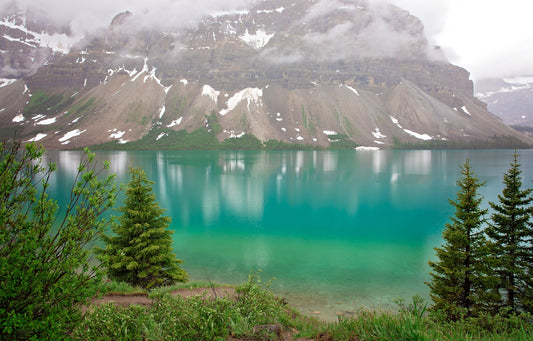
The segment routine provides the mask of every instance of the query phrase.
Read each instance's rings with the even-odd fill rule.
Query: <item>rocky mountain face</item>
[[[363,0],[267,0],[254,2],[246,9],[210,14],[191,28],[165,32],[141,26],[135,13],[125,12],[116,16],[107,29],[74,41],[67,29],[50,25],[35,27],[28,14],[13,12],[0,21],[0,67],[0,134],[7,139],[16,131],[19,138],[40,142],[50,149],[75,148],[111,142],[125,144],[143,139],[148,143],[165,144],[176,132],[203,129],[220,141],[252,135],[262,141],[273,140],[326,147],[338,139],[351,140],[361,147],[386,148],[399,144],[446,143],[465,144],[482,141],[490,144],[502,138],[531,145],[532,140],[516,132],[487,111],[487,105],[475,98],[468,72],[447,62],[439,49],[428,45],[421,22],[404,10],[388,5],[376,5]]]
[[[510,125],[516,126],[533,127],[533,77],[524,77],[512,79],[487,79],[476,82],[476,96],[488,105],[488,110],[501,118],[506,123]]]

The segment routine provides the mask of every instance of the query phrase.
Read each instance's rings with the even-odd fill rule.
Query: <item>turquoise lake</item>
[[[429,279],[427,261],[434,258],[433,247],[441,245],[441,231],[454,211],[447,199],[455,199],[456,181],[460,175],[460,165],[469,157],[474,172],[486,183],[481,192],[485,199],[484,206],[488,207],[488,201],[496,201],[503,187],[502,178],[512,160],[513,150],[485,151],[337,151],[253,152],[97,152],[97,160],[109,160],[119,182],[128,183],[128,167],[142,167],[154,183],[153,188],[160,204],[172,218],[171,228],[174,232],[174,249],[192,280],[209,280],[222,283],[235,284],[245,281],[251,271],[261,270],[260,276],[264,282],[274,278],[271,289],[306,314],[319,312],[322,319],[334,319],[338,312],[353,311],[363,307],[394,308],[392,301],[399,296],[408,299],[415,294],[428,298],[428,287],[423,283]],[[58,169],[52,182],[50,194],[60,202],[66,201],[81,155],[80,151],[47,152],[46,162],[57,162]],[[533,187],[533,151],[519,151],[525,187]],[[117,207],[123,203],[120,197]]]

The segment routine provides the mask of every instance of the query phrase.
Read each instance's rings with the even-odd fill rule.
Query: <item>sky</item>
[[[530,20],[533,15],[533,0],[388,0],[393,3],[419,17],[424,24],[426,35],[430,43],[441,47],[450,61],[468,70],[472,79],[496,77],[533,76],[533,28]],[[230,8],[245,7],[251,0],[87,0],[17,0],[20,7],[31,5],[39,7],[50,16],[62,22],[70,21],[72,30],[78,33],[109,24],[115,14],[129,9],[136,14],[141,13],[146,21],[161,26],[172,24],[185,26],[192,25],[200,19],[205,12],[214,12]],[[0,0],[0,7],[10,4],[11,0]],[[373,2],[383,2],[387,0],[369,0]]]
[[[533,76],[533,27],[532,23],[533,11],[533,0],[507,0],[503,1],[491,0],[390,0],[395,4],[409,11],[420,18],[424,24],[426,35],[433,44],[441,46],[449,60],[471,72],[471,78],[475,79],[495,77]]]

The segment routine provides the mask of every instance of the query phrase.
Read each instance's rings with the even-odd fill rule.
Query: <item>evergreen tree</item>
[[[517,153],[515,151],[513,163],[503,177],[504,188],[501,195],[498,195],[499,203],[489,202],[491,208],[495,211],[492,215],[492,222],[486,233],[492,239],[492,252],[497,262],[496,272],[499,278],[499,288],[505,294],[502,303],[502,307],[508,307],[511,313],[517,313],[521,302],[527,307],[533,298],[528,292],[532,292],[531,281],[527,267],[529,253],[527,249],[529,224],[531,215],[532,189],[522,189],[521,171]]]
[[[120,208],[122,215],[118,224],[113,227],[114,236],[105,236],[106,248],[97,251],[102,255],[101,259],[106,266],[110,278],[136,285],[148,289],[159,286],[173,284],[177,282],[185,282],[189,277],[180,265],[183,261],[176,258],[171,246],[172,240],[171,235],[173,231],[167,229],[171,219],[163,215],[164,211],[156,201],[156,197],[152,190],[152,182],[148,180],[143,170],[132,168],[130,172],[131,178],[126,190],[125,206]]]
[[[498,294],[492,288],[494,279],[489,274],[488,244],[483,231],[484,217],[488,210],[481,208],[482,198],[478,193],[479,188],[484,185],[471,170],[469,159],[461,167],[462,178],[457,181],[458,189],[456,201],[450,200],[450,204],[455,207],[455,213],[450,222],[446,224],[442,234],[445,244],[435,248],[438,260],[429,264],[432,269],[430,286],[430,295],[435,304],[434,309],[443,311],[449,319],[457,320],[463,316],[470,316],[489,309],[488,305],[498,299]]]

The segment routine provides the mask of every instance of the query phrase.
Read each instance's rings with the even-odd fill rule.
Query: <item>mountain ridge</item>
[[[116,147],[155,135],[161,145],[172,132],[203,129],[220,141],[252,135],[261,141],[278,140],[288,144],[307,144],[323,149],[341,137],[361,147],[390,148],[401,144],[422,145],[432,142],[444,145],[449,141],[466,145],[484,141],[493,146],[500,137],[508,138],[525,147],[533,141],[511,129],[487,111],[486,105],[473,96],[473,86],[467,71],[446,62],[439,49],[428,45],[421,21],[395,6],[374,7],[365,1],[337,1],[336,8],[323,1],[294,0],[289,7],[286,1],[273,0],[256,2],[248,9],[206,16],[197,26],[177,32],[164,32],[135,27],[138,19],[131,11],[118,14],[106,30],[88,36],[64,53],[53,49],[42,66],[16,79],[6,79],[0,90],[0,131],[5,139],[15,128],[22,139],[42,142],[49,149],[67,149],[115,142]],[[9,24],[8,28],[15,30],[17,25]]]

